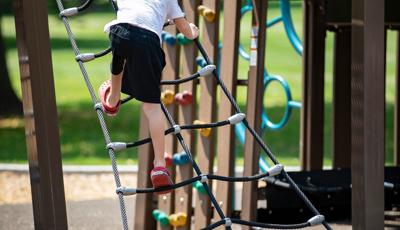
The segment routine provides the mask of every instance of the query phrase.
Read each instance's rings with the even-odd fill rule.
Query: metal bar
[[[384,190],[383,186],[376,186],[384,184],[384,152],[385,142],[384,138],[385,116],[385,58],[384,1],[366,0],[352,0],[352,65],[352,120],[351,122],[352,128],[352,219],[353,229],[357,230],[361,229],[366,230],[384,229]]]
[[[13,5],[14,7],[18,53],[20,68],[25,124],[25,131],[28,155],[34,223],[35,229],[68,229],[64,190],[60,145],[53,75],[53,71],[50,50],[50,39],[49,37],[47,3],[45,0],[34,1],[24,0],[15,0]]]
[[[333,99],[332,103],[333,111],[333,127],[332,125],[333,133],[333,148],[332,155],[334,168],[347,168],[351,167],[351,29],[347,27],[340,28],[335,32],[334,51],[333,83]]]
[[[305,15],[304,20],[304,36],[305,36],[303,60],[303,86],[301,116],[301,165],[303,170],[322,169],[323,162],[324,110],[324,71],[325,49],[325,36],[326,32],[325,25],[325,0],[304,0],[303,15]]]

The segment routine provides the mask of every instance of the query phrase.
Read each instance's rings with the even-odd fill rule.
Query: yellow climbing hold
[[[186,225],[187,219],[187,215],[184,213],[181,212],[176,214],[171,214],[169,217],[169,224],[174,227],[182,227]]]
[[[161,93],[161,98],[162,102],[166,105],[169,105],[173,103],[174,102],[174,98],[175,92],[174,92],[171,90],[166,90]]]
[[[208,22],[213,22],[215,19],[215,15],[216,17],[215,11],[212,10],[205,6],[202,5],[198,7],[198,11],[200,15],[204,17]]]
[[[211,133],[211,128],[203,128],[201,129],[200,130],[200,134],[204,137],[209,137]],[[199,120],[195,120],[194,122],[195,126],[197,124],[207,124],[204,122]]]

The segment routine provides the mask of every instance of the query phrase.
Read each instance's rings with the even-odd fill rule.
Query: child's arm
[[[183,17],[179,18],[173,19],[178,30],[189,39],[193,40],[194,39],[198,37],[199,33],[199,31],[197,27],[192,23],[190,23]]]

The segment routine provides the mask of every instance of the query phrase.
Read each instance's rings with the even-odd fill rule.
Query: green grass
[[[50,15],[49,21],[58,113],[63,163],[68,164],[109,164],[108,154],[105,150],[103,136],[87,90],[78,66],[74,60],[74,56],[63,25],[56,15]],[[278,24],[268,30],[266,65],[269,73],[280,75],[286,79],[291,88],[292,95],[297,102],[301,100],[301,84],[302,62],[301,58],[291,46],[286,36],[282,25]],[[281,162],[287,165],[299,165],[300,110],[294,109],[287,125],[279,131],[268,130],[264,135],[266,142]],[[77,39],[77,43],[82,52],[96,52],[105,48],[108,44],[107,36],[102,32],[103,25],[114,17],[113,12],[107,13],[96,12],[73,18],[71,22],[72,29]],[[0,162],[26,162],[27,158],[24,133],[23,119],[19,118],[0,119]],[[389,32],[387,48],[387,84],[386,93],[387,99],[386,152],[387,165],[392,163],[393,141],[393,112],[394,90],[395,46],[395,36],[394,32]],[[110,130],[112,140],[130,141],[138,139],[139,113],[140,107],[138,102],[131,102],[129,106],[124,106],[119,116],[114,119],[106,119]],[[333,35],[328,32],[326,47],[325,104],[325,129],[324,142],[325,154],[324,165],[330,165],[331,159],[332,119],[331,115],[332,87],[332,53]],[[14,89],[21,95],[17,54],[15,36],[14,22],[12,17],[7,16],[2,19],[3,32],[6,40],[8,66]],[[284,92],[279,85],[273,83],[266,93],[264,103],[272,120],[279,121],[286,105]],[[85,65],[95,90],[108,77],[110,56],[106,56]],[[246,14],[242,22],[241,41],[245,47],[249,47],[250,27],[250,15]],[[137,149],[133,149],[118,154],[118,162],[124,164],[133,164],[137,162]],[[299,37],[302,37],[302,22],[301,7],[293,7],[292,14]],[[244,110],[246,101],[246,90],[243,86],[238,88],[238,103]],[[248,70],[248,63],[240,58],[239,65],[239,78],[246,78]],[[237,150],[239,157],[239,164],[243,164],[242,157],[243,147],[237,143]],[[279,8],[270,8],[268,18],[279,15]]]

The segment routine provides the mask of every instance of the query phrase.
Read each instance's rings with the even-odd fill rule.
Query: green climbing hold
[[[187,38],[181,33],[178,33],[176,37],[179,44],[182,45],[186,45],[192,42],[193,41]]]
[[[165,226],[169,225],[169,219],[167,214],[160,210],[156,209],[154,210],[153,210],[152,214],[155,219],[155,220],[159,222],[161,226]]]
[[[204,187],[202,183],[199,181],[197,181],[193,183],[193,187],[200,193],[203,194],[207,194],[207,192]]]

